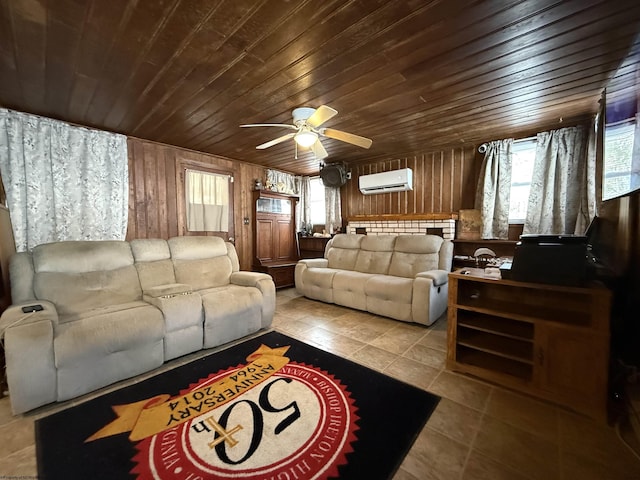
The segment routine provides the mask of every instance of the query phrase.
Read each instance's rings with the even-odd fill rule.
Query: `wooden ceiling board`
[[[332,139],[322,139],[330,162],[339,161],[354,165],[410,157],[437,149],[469,148],[488,140],[535,132],[588,121],[597,110],[599,97],[640,32],[640,5],[634,0],[410,0],[247,1],[229,0],[167,0],[152,2],[133,0],[5,0],[0,3],[0,106],[41,115],[300,174],[317,174],[320,162],[308,151],[299,151],[296,160],[293,140],[259,151],[255,146],[288,132],[277,128],[239,129],[242,123],[290,123],[294,107],[329,105],[340,113],[323,125],[373,139],[369,151]]]

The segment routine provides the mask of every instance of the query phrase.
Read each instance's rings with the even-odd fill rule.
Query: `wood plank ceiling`
[[[256,0],[47,0],[0,0],[0,106],[302,174],[317,174],[319,161],[303,150],[295,160],[293,140],[260,151],[255,146],[289,132],[279,128],[238,128],[242,123],[291,123],[293,107],[329,105],[340,113],[324,125],[371,138],[374,144],[367,150],[332,139],[322,139],[330,162],[340,161],[353,164],[533,133],[586,120],[597,110],[598,98],[640,31],[640,3],[636,0],[430,0]]]

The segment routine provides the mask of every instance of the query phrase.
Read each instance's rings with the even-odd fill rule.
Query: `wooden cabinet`
[[[466,373],[564,405],[595,418],[606,419],[609,348],[610,291],[602,287],[570,287],[483,278],[481,270],[470,269],[473,274],[451,273],[449,285],[448,336],[447,368]]]
[[[285,287],[294,285],[294,277],[295,265],[298,259],[295,226],[295,209],[299,197],[263,190],[253,192],[255,224],[254,235],[254,247],[255,257],[253,263],[253,270],[270,274],[273,278],[277,288]]]
[[[300,258],[304,259],[311,258],[320,258],[324,257],[325,248],[328,242],[331,238],[329,237],[314,237],[310,236],[308,237],[300,235],[298,237]]]

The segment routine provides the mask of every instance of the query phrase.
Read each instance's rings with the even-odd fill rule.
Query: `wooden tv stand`
[[[447,368],[468,374],[563,405],[594,418],[606,421],[608,380],[611,294],[605,287],[573,287],[484,278],[482,269],[470,269],[470,274],[455,272],[449,275]]]

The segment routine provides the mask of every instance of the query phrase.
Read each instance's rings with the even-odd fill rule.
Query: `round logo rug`
[[[197,480],[210,478],[249,479],[321,479],[338,475],[337,467],[345,463],[357,430],[355,408],[347,388],[330,374],[312,366],[290,362],[264,381],[235,396],[235,400],[138,442],[139,453],[133,459],[139,464],[131,471],[138,474],[138,479],[174,479]],[[194,391],[205,391],[208,386],[218,383],[221,378],[232,378],[242,370],[234,368],[213,375],[181,392],[181,396]]]
[[[322,479],[338,475],[338,467],[346,463],[356,437],[357,425],[356,407],[346,386],[328,372],[307,364],[292,362],[285,355],[289,347],[271,348],[263,344],[247,357],[247,364],[229,368],[210,375],[191,385],[174,397],[164,394],[129,404],[112,406],[117,418],[86,439],[84,443],[127,432],[139,451],[132,460],[137,464],[131,471],[140,480],[202,480],[212,478],[226,479],[295,480]]]

